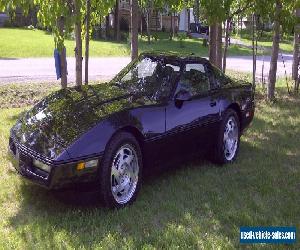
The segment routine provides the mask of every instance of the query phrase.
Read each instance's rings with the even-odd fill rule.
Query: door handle
[[[217,105],[217,102],[214,100],[213,99],[210,103],[210,106],[213,107]]]

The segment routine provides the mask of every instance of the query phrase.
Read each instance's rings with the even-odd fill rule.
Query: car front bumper
[[[27,180],[48,189],[58,189],[70,187],[75,186],[76,184],[91,183],[95,183],[98,179],[98,171],[102,156],[97,156],[98,165],[92,168],[77,170],[77,163],[88,161],[86,160],[77,160],[73,162],[54,164],[49,164],[51,168],[50,172],[44,171],[34,166],[33,161],[34,157],[31,155],[23,151],[20,151],[15,145],[15,150],[12,150],[10,144],[8,151],[8,159],[11,163],[14,168],[17,172],[19,174]],[[96,157],[88,159],[89,160],[96,159],[94,158]]]

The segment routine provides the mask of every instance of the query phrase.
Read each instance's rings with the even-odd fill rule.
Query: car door
[[[180,74],[180,63],[166,60],[160,64],[155,73],[156,77],[154,86],[151,90],[150,98],[148,95],[143,97],[145,105],[139,109],[138,108],[135,112],[139,119],[142,124],[144,137],[145,141],[144,150],[144,156],[145,162],[149,163],[153,166],[159,166],[164,160],[165,155],[167,155],[166,149],[168,148],[167,144],[165,140],[166,122],[165,118],[167,105],[173,91],[176,86],[177,80]]]
[[[182,73],[173,97],[169,102],[166,108],[166,134],[168,134],[169,148],[169,154],[180,157],[197,150],[207,149],[211,141],[208,135],[210,135],[215,123],[219,120],[219,107],[216,92],[212,90],[211,84],[212,84],[207,67],[206,62],[196,61],[191,61],[185,63]]]

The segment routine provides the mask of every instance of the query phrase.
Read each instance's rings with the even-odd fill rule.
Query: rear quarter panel
[[[251,122],[253,118],[254,114],[255,107],[254,100],[254,96],[252,86],[249,84],[233,84],[225,87],[221,90],[220,107],[220,109],[221,113],[225,112],[228,108],[232,108],[236,110],[239,116],[241,125],[241,130],[244,130]]]

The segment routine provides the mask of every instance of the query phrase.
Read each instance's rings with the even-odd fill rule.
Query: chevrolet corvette
[[[204,151],[214,163],[222,165],[235,161],[238,154],[241,135],[253,119],[255,107],[254,98],[254,88],[250,83],[234,80],[224,74],[204,58],[154,52],[141,54],[138,59],[129,64],[109,83],[64,89],[50,94],[27,112],[21,115],[11,130],[9,142],[9,153],[11,161],[19,174],[26,179],[49,189],[61,189],[68,186],[81,183],[96,183],[100,191],[101,198],[107,206],[114,208],[124,207],[135,200],[142,184],[142,174],[145,169],[149,170],[178,158],[182,158],[192,152]]]

